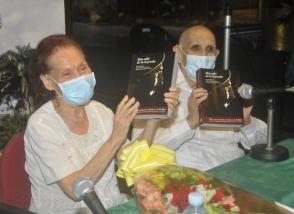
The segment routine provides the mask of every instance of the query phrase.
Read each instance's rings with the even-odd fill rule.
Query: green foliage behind
[[[30,60],[34,51],[29,45],[24,46],[17,46],[15,50],[9,50],[4,53],[0,56],[0,103],[8,105],[8,111],[11,111],[13,113],[0,117],[0,149],[4,148],[5,145],[11,138],[13,136],[21,130],[25,128],[29,115],[30,107],[28,89],[27,73]],[[12,100],[17,100],[16,106],[13,104]]]
[[[16,113],[12,115],[7,115],[1,118],[0,121],[0,150],[3,149],[6,144],[11,138],[13,136],[19,132],[20,130],[25,129],[27,121],[29,116],[28,114]]]
[[[28,84],[27,79],[27,72],[30,60],[34,50],[28,45],[25,46],[17,46],[15,50],[11,50],[7,51],[0,56],[0,103],[6,103],[7,105],[12,107],[11,102],[13,99],[17,99],[19,103],[15,106],[19,109],[23,109],[28,110],[29,106]]]

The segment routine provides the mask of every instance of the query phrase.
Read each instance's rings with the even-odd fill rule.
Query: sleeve
[[[104,131],[106,132],[108,136],[110,136],[112,132],[113,128],[114,112],[113,114],[112,110],[103,104],[99,102],[95,101],[93,101],[90,103],[94,106],[93,107],[94,112],[92,116],[96,118],[100,118],[100,119],[101,124],[103,124]]]
[[[72,157],[68,151],[68,147],[66,147],[66,143],[64,137],[60,134],[60,128],[57,124],[55,125],[48,121],[36,120],[35,121],[29,120],[26,130],[25,136],[26,146],[28,146],[36,163],[41,171],[46,183],[51,184],[72,173],[79,169],[77,168],[71,159]]]
[[[240,131],[236,133],[236,141],[241,143],[244,147],[246,149],[250,149],[250,147],[256,144],[262,143],[266,143],[267,133],[267,124],[261,120],[258,119],[254,117],[251,117],[251,123],[241,128]]]
[[[183,109],[183,104],[181,104],[174,113],[172,118],[165,120],[161,121],[161,122],[157,130],[154,138],[153,143],[156,143],[164,145],[175,150],[188,140],[192,138],[195,132],[195,130],[190,128],[186,120],[186,113],[184,107]],[[132,139],[136,139],[143,130],[145,123],[145,121],[135,121],[134,124],[133,135]]]
[[[195,130],[190,128],[186,120],[187,119],[183,119],[174,123],[167,127],[159,127],[155,136],[154,143],[158,143],[163,144],[166,146],[175,150],[181,146],[184,143],[193,137]]]
[[[97,117],[101,117],[101,119],[103,123],[104,129],[107,134],[107,135],[109,138],[112,133],[113,127],[114,114],[112,110],[104,105],[96,101],[92,101],[93,104],[94,102],[95,108],[95,113]],[[127,138],[126,141],[123,145],[124,146],[125,146],[131,143]]]

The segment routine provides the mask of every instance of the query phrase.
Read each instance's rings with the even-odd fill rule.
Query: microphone
[[[94,187],[93,183],[91,179],[87,177],[78,177],[73,183],[72,188],[75,195],[78,199],[83,200],[88,207],[92,212],[94,214],[107,214],[107,213],[103,205],[97,195],[95,191],[94,192]]]
[[[238,91],[241,98],[246,99],[250,99],[254,97],[255,96],[261,95],[265,95],[281,93],[294,93],[294,86],[285,88],[254,88],[253,86],[246,84],[242,84]]]

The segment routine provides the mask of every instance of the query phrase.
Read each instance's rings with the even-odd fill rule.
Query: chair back
[[[130,31],[130,41],[133,53],[144,53],[149,52],[168,51],[172,51],[172,46],[176,43],[174,38],[165,30],[161,27],[157,25],[148,23],[141,23],[143,24],[138,24],[132,27]]]
[[[24,138],[24,131],[21,131],[13,137],[11,139],[5,147],[4,152],[0,161],[0,203],[2,203],[17,207],[19,208],[28,209],[30,204],[31,194],[31,188],[28,176],[26,172],[24,167],[25,163]]]

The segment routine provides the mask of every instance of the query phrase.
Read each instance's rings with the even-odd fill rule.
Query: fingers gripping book
[[[176,55],[172,52],[158,52],[154,53],[150,53],[134,54],[132,58],[131,70],[130,71],[130,76],[127,93],[129,97],[135,97],[140,103],[139,111],[135,118],[138,119],[148,119],[152,118],[157,119],[165,119],[171,116],[171,111],[168,107],[164,100],[164,93],[169,91],[170,87],[175,85],[176,79],[176,74],[178,70],[178,64]]]

